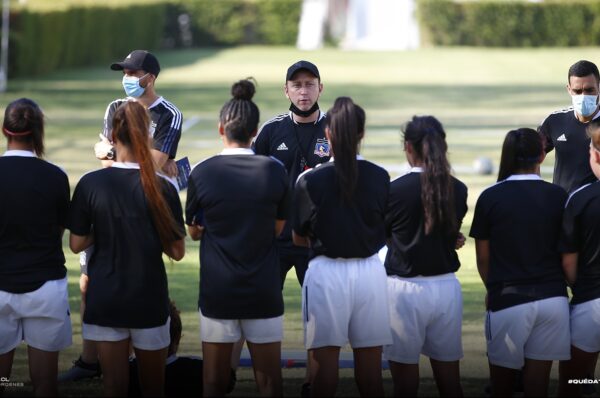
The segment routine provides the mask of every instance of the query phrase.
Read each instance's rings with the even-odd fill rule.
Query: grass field
[[[399,132],[400,126],[414,114],[433,114],[446,126],[451,160],[457,176],[469,186],[469,207],[471,211],[481,190],[495,182],[494,176],[479,176],[470,171],[473,160],[479,156],[488,156],[498,165],[500,144],[506,132],[515,127],[536,127],[551,111],[571,104],[565,89],[568,66],[580,59],[600,60],[600,48],[562,49],[507,49],[432,48],[403,53],[351,52],[329,49],[308,53],[289,48],[243,47],[223,50],[196,50],[158,53],[163,69],[157,81],[158,92],[173,102],[183,111],[186,127],[179,148],[179,155],[189,157],[195,163],[218,152],[221,144],[216,132],[218,110],[229,97],[229,88],[236,79],[254,76],[259,83],[255,99],[261,110],[261,122],[288,109],[282,90],[286,67],[300,58],[310,59],[319,66],[325,88],[319,104],[326,110],[337,96],[348,95],[367,110],[367,132],[362,151],[366,157],[388,168],[392,176],[397,175],[405,163]],[[14,99],[25,96],[36,100],[45,111],[47,126],[47,158],[67,169],[73,187],[82,174],[99,166],[93,155],[92,147],[100,131],[105,107],[112,99],[123,96],[119,73],[110,71],[107,64],[89,68],[64,71],[41,78],[10,81],[9,92],[0,96],[1,108]],[[463,287],[464,303],[463,339],[465,355],[461,365],[466,395],[481,396],[487,377],[487,365],[483,334],[484,290],[476,271],[473,241],[469,239],[460,253],[462,266],[458,274]],[[188,240],[187,253],[182,262],[167,265],[171,295],[182,311],[184,332],[180,353],[200,355],[197,308],[198,280],[198,244]],[[301,350],[300,291],[294,275],[289,275],[284,293],[286,305],[284,351]],[[68,368],[80,351],[80,331],[77,257],[67,254],[75,344],[61,355],[60,370]],[[65,384],[61,390],[64,395],[96,395],[100,393],[98,382]],[[303,375],[301,370],[284,370],[286,395],[296,395]],[[255,393],[250,370],[242,370],[234,395],[251,395]],[[28,381],[23,348],[17,352],[12,381]],[[344,371],[338,395],[357,395],[350,371]],[[427,364],[422,362],[422,395],[436,394]],[[553,154],[544,163],[544,178],[550,179]],[[463,223],[463,233],[467,236],[473,215],[470,210]],[[26,395],[29,389],[9,389],[8,394]],[[386,390],[390,392],[391,384],[386,371]]]

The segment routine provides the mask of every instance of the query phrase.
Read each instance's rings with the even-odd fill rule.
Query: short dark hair
[[[596,65],[590,61],[584,60],[580,60],[574,64],[569,68],[568,75],[568,83],[570,83],[570,77],[572,76],[579,77],[583,77],[591,75],[595,76],[597,82],[600,82],[600,73]]]
[[[600,151],[600,120],[598,119],[594,119],[588,123],[586,130],[588,137],[590,137],[592,146],[597,150]]]

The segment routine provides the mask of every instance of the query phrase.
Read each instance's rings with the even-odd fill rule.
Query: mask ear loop
[[[149,82],[146,83],[146,86],[141,86],[140,81],[146,77],[146,76],[150,75],[150,72],[147,72],[146,74],[138,78],[138,85],[143,88],[144,88],[144,89],[148,87]]]

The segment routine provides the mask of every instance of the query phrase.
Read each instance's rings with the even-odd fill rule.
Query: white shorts
[[[261,344],[277,342],[281,342],[283,338],[283,316],[261,319],[220,319],[204,317],[200,310],[200,335],[202,342],[213,343],[233,343],[238,341],[243,336],[248,342],[256,344]]]
[[[80,259],[80,269],[81,273],[87,275],[88,273],[88,267],[89,261],[93,253],[94,249],[94,245],[91,245],[86,249],[81,252],[79,257]]]
[[[54,352],[62,350],[72,345],[72,334],[68,296],[68,288],[67,278],[48,281],[35,291],[26,293],[11,293],[4,291],[0,291],[0,356],[16,348],[23,340],[30,346],[40,350]]]
[[[462,296],[460,283],[453,272],[448,274],[426,277],[421,276],[410,278],[404,278],[393,276],[387,278],[387,282],[393,344],[383,347],[384,358],[391,361],[407,364],[419,364],[420,353],[438,361],[457,361],[463,357],[462,340]]]
[[[323,256],[319,256],[311,260],[305,276],[302,297],[302,306],[304,325],[304,341],[306,349],[312,349],[329,346],[343,347],[348,343],[354,348],[360,348],[381,346],[392,342],[387,298],[386,275],[384,268],[377,254],[368,258],[334,259]]]
[[[581,350],[592,353],[600,352],[600,298],[571,306],[570,316],[571,334],[571,344]]]
[[[485,326],[488,356],[489,362],[493,365],[514,369],[520,369],[524,366],[525,358],[536,360],[570,360],[569,307],[567,297],[553,297],[518,305],[494,312],[488,311]]]
[[[82,323],[82,336],[84,340],[111,342],[120,341],[130,339],[133,347],[144,350],[149,350],[153,351],[165,348],[170,345],[170,316],[164,325],[150,328],[120,328],[106,327],[92,324]]]

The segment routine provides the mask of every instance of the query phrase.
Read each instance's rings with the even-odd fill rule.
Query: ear
[[[156,76],[154,74],[148,73],[144,79],[143,78],[143,82],[146,84],[142,87],[147,87],[150,85],[154,86],[155,80],[156,80]]]
[[[220,121],[218,124],[218,131],[221,136],[224,136],[225,134],[224,127],[222,123]]]
[[[571,94],[572,96],[570,88],[570,84],[567,84],[566,87],[567,92],[570,96]]]
[[[258,130],[259,129],[255,129],[250,135],[251,139],[252,138],[256,137]]]
[[[323,90],[323,85],[320,81],[319,86],[319,94],[320,96]]]
[[[284,93],[287,98],[290,99],[288,91],[287,82],[284,85]]]
[[[599,164],[600,164],[600,153],[596,150],[593,148],[589,149],[591,150],[593,158],[594,163]]]
[[[543,161],[544,161],[547,154],[543,148],[542,147],[542,151],[539,159],[539,164],[543,163]]]

